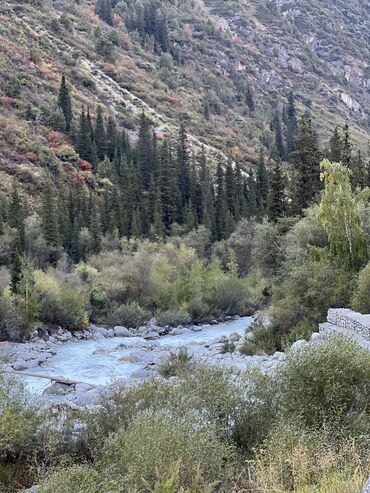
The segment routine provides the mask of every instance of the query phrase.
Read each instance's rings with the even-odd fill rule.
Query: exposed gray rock
[[[181,326],[177,326],[179,327],[174,328],[170,331],[169,335],[174,336],[181,335],[192,332],[191,329],[186,328]]]
[[[115,326],[113,330],[114,330],[114,332],[115,336],[120,337],[130,337],[131,335],[131,333],[129,329],[123,326]]]
[[[25,370],[29,368],[29,364],[22,360],[18,360],[11,364],[12,368],[16,371],[21,371]]]
[[[240,340],[241,338],[240,334],[239,334],[235,332],[236,333],[232,333],[229,337],[230,338],[228,338],[230,342],[236,342]]]
[[[73,390],[72,386],[58,382],[54,382],[43,391],[43,395],[50,395],[63,396],[69,393]]]
[[[370,478],[369,478],[364,487],[362,491],[362,493],[370,493]]]
[[[299,340],[295,342],[294,342],[291,347],[290,350],[293,352],[297,352],[307,347],[309,344],[307,341],[303,340]]]
[[[160,337],[158,333],[159,332],[151,331],[143,335],[143,338],[147,340],[154,340],[159,338]]]

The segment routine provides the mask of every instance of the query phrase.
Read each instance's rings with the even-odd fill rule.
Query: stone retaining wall
[[[364,347],[370,350],[370,315],[363,315],[348,309],[329,309],[326,323],[320,324],[320,333],[331,334],[339,333],[355,339]]]

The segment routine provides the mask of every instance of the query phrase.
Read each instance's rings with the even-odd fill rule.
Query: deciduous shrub
[[[370,314],[370,263],[368,263],[366,267],[360,272],[358,280],[357,287],[352,300],[352,305],[355,310],[360,312],[364,314]]]
[[[150,312],[144,308],[138,303],[135,301],[124,304],[112,306],[112,312],[107,314],[106,320],[109,324],[114,325],[122,325],[130,327],[136,327],[145,322],[150,316]]]
[[[166,415],[156,415],[145,413],[137,415],[127,430],[121,430],[107,440],[103,450],[100,467],[108,473],[110,479],[117,482],[123,490],[151,491],[158,477],[168,477],[173,470],[179,467],[180,486],[184,488],[191,486],[194,478],[199,474],[204,484],[225,478],[225,460],[230,458],[231,450],[227,445],[214,438],[211,434],[197,429],[189,422]]]

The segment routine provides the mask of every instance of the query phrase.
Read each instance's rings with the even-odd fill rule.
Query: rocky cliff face
[[[311,113],[324,143],[335,126],[351,121],[353,140],[367,151],[370,110],[370,2],[353,0],[193,0],[158,0],[157,6],[167,19],[170,46],[166,52],[157,49],[152,37],[139,35],[128,23],[133,10],[149,0],[133,3],[128,0],[114,2],[113,26],[108,25],[94,13],[94,2],[87,0],[4,0],[0,6],[0,176],[2,189],[8,189],[11,175],[16,174],[30,191],[37,187],[41,170],[46,167],[73,168],[74,164],[57,150],[66,142],[54,142],[47,120],[55,107],[60,76],[64,71],[73,89],[74,108],[77,115],[82,106],[89,106],[92,112],[98,102],[105,106],[107,113],[114,113],[122,127],[135,137],[138,117],[143,109],[151,117],[159,138],[177,131],[179,116],[186,118],[194,147],[199,148],[203,142],[214,159],[231,155],[249,165],[255,163],[261,143],[268,148],[274,140],[269,123],[276,108],[283,108],[290,90],[295,92],[300,111]],[[106,44],[99,43],[103,36]]]

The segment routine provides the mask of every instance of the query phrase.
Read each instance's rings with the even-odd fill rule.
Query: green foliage
[[[130,327],[137,327],[146,321],[149,317],[150,313],[138,303],[135,301],[129,303],[113,306],[112,312],[107,315],[107,320],[109,324],[114,325],[122,325]]]
[[[169,325],[171,326],[186,325],[190,323],[192,319],[189,312],[185,311],[180,308],[173,307],[167,310],[160,310],[156,311],[155,316],[157,323],[161,326]]]
[[[370,263],[368,263],[366,267],[359,273],[358,281],[356,289],[352,299],[352,303],[351,304],[354,310],[358,311],[364,314],[370,314]]]
[[[22,84],[19,78],[17,77],[13,77],[4,84],[2,88],[6,96],[14,98],[18,98],[19,97],[21,92]]]
[[[190,487],[195,477],[200,476],[204,485],[219,480],[225,475],[223,464],[225,459],[230,455],[229,447],[202,430],[196,430],[191,424],[179,419],[164,415],[155,415],[144,413],[134,418],[128,430],[121,430],[106,441],[102,454],[102,464],[109,473],[112,482],[124,489],[136,489],[140,491],[151,491],[157,478],[167,477],[175,469],[179,466],[180,483],[182,487]]]
[[[356,426],[356,419],[363,413],[368,416],[370,410],[369,405],[370,385],[370,357],[367,351],[359,347],[356,343],[336,335],[319,344],[288,355],[287,363],[281,366],[276,377],[280,387],[281,397],[281,404],[287,414],[299,416],[307,426],[317,427],[326,425],[342,426],[349,425]],[[364,424],[368,427],[368,421],[364,417]]]
[[[36,407],[22,385],[15,379],[7,376],[0,373],[0,466],[7,457],[16,457],[23,453],[26,454],[31,452],[34,444],[38,428],[41,424],[42,416],[40,409]]]
[[[308,319],[309,318],[304,318],[298,322],[292,329],[284,339],[284,346],[288,346],[299,340],[310,340],[311,335],[315,332],[317,332],[318,328],[317,324]]]
[[[188,353],[187,348],[180,348],[177,352],[171,353],[167,360],[166,360],[160,365],[159,370],[160,375],[166,378],[172,377],[174,376],[183,377],[190,371],[192,364],[192,357]]]
[[[278,350],[279,344],[279,339],[276,333],[272,328],[266,327],[262,324],[258,323],[253,323],[248,329],[245,335],[242,346],[240,350],[241,353],[246,355],[265,354],[272,354]]]
[[[81,465],[76,465],[56,472],[48,478],[41,487],[40,492],[45,493],[97,493],[101,492],[101,481],[98,473],[94,469]]]
[[[328,236],[331,257],[341,265],[351,269],[357,270],[363,266],[368,260],[368,249],[367,240],[361,229],[360,207],[369,199],[370,193],[370,189],[365,189],[359,192],[353,193],[351,189],[350,176],[351,172],[339,163],[330,163],[327,159],[321,163],[322,173],[322,179],[325,185],[324,195],[320,207],[320,212],[319,219]]]

